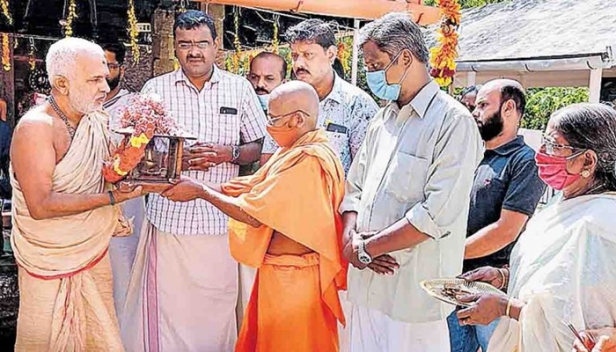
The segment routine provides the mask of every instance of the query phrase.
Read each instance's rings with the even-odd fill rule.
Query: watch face
[[[358,257],[359,261],[364,264],[370,264],[372,260],[371,259],[369,256],[362,254],[361,253]]]

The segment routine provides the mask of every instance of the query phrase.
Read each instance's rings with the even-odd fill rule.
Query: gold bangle
[[[501,284],[498,288],[500,290],[502,290],[504,288],[505,282],[505,276],[501,270],[502,269],[497,268],[497,270],[502,279]]]
[[[509,317],[510,317],[510,313],[512,304],[512,299],[508,299],[508,301],[506,309],[506,316]]]

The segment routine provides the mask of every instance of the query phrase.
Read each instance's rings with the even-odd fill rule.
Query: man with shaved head
[[[486,148],[483,159],[477,169],[472,187],[466,241],[464,271],[474,270],[484,266],[504,267],[508,264],[511,251],[526,223],[533,213],[545,189],[545,185],[539,178],[533,149],[526,145],[522,136],[518,136],[518,129],[525,110],[525,95],[523,87],[516,81],[505,79],[497,79],[487,83],[477,92],[476,105],[473,114]],[[460,326],[454,312],[448,319],[452,352],[476,352],[480,346],[486,352],[489,340],[498,322],[494,322],[488,326]]]
[[[307,83],[296,81],[281,85],[272,91],[268,106],[268,131],[280,147],[268,162],[252,176],[241,177],[221,185],[215,185],[184,178],[175,186],[162,194],[173,201],[187,201],[198,198],[204,199],[231,217],[229,241],[232,255],[241,263],[258,268],[257,276],[243,322],[236,351],[262,351],[326,352],[338,350],[337,320],[343,323],[344,319],[337,292],[346,285],[346,266],[341,256],[341,218],[337,211],[344,194],[344,172],[340,161],[329,145],[324,131],[317,129],[319,101],[316,91]]]

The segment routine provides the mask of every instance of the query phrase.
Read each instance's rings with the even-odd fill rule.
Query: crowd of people
[[[391,13],[364,26],[359,37],[370,92],[381,101],[381,108],[368,93],[346,82],[333,68],[337,55],[334,33],[328,24],[312,18],[287,29],[295,81],[286,81],[287,62],[275,53],[264,52],[253,58],[246,78],[226,72],[214,64],[221,40],[211,17],[193,9],[176,17],[173,40],[180,69],[148,80],[141,93],[158,95],[178,122],[198,139],[185,147],[182,178],[160,193],[147,193],[140,187],[120,190],[104,182],[101,168],[122,136],[115,133],[121,113],[135,94],[123,88],[125,49],[119,44],[98,45],[76,37],[59,40],[51,46],[45,60],[52,90],[47,100],[24,115],[15,129],[11,149],[12,221],[11,243],[19,269],[20,304],[16,351],[288,351],[412,352],[616,351],[616,231],[609,225],[616,216],[616,110],[602,105],[584,103],[566,107],[552,114],[538,151],[528,146],[518,130],[526,108],[525,87],[513,80],[499,78],[465,90],[459,102],[441,89],[428,74],[429,53],[420,28],[404,13]],[[430,297],[419,285],[423,280],[458,277],[491,284],[502,292],[458,295],[458,308]],[[560,192],[538,213],[537,206],[547,186]],[[132,236],[128,235],[123,217],[132,219]]]

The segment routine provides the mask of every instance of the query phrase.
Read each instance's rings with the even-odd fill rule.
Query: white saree
[[[511,351],[534,352],[570,351],[575,337],[566,325],[571,324],[578,330],[595,329],[615,325],[616,315],[616,192],[597,195],[588,195],[560,201],[545,209],[530,221],[511,255],[511,275],[508,296],[527,302],[518,321],[502,318],[491,340],[488,351],[507,352]]]

